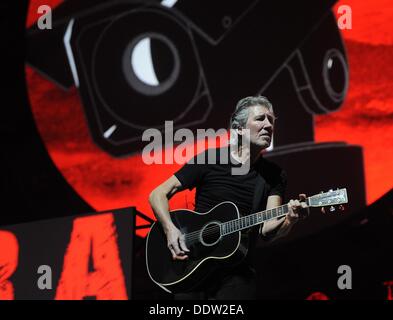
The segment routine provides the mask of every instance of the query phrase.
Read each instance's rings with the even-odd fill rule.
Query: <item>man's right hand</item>
[[[170,251],[174,260],[184,260],[188,258],[188,255],[186,255],[186,252],[190,252],[185,243],[185,238],[184,234],[181,233],[179,229],[174,226],[173,226],[166,230],[167,244],[168,248]]]

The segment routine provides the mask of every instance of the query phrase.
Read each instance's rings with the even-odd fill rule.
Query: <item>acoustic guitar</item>
[[[245,216],[241,216],[236,205],[228,200],[217,205],[207,212],[203,213],[185,209],[170,211],[172,221],[185,236],[186,245],[190,251],[186,260],[174,260],[167,246],[167,239],[160,223],[156,222],[152,225],[147,238],[146,247],[146,262],[148,273],[153,282],[166,291],[174,293],[190,291],[197,285],[212,271],[223,266],[232,265],[240,262],[248,252],[248,241],[242,241],[242,231],[270,220],[287,215],[289,211],[287,204],[271,209],[255,213]],[[342,188],[308,197],[305,201],[308,207],[324,207],[331,211],[336,210],[336,206],[348,203],[346,188]]]

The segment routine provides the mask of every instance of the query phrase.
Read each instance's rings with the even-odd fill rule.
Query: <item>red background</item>
[[[316,117],[315,138],[316,142],[333,141],[341,141],[362,146],[364,153],[367,201],[369,205],[392,188],[393,174],[393,66],[393,3],[389,0],[364,1],[360,0],[339,1],[333,9],[336,14],[339,5],[349,5],[352,9],[352,29],[342,31],[347,50],[350,70],[350,83],[347,97],[340,110],[332,114]],[[26,71],[30,102],[38,128],[53,161],[68,182],[91,206],[100,211],[120,207],[135,206],[144,213],[152,215],[147,199],[150,191],[156,186],[175,172],[181,165],[145,165],[139,155],[120,159],[114,159],[97,147],[90,138],[77,90],[73,88],[67,93],[27,66]],[[44,4],[54,7],[62,2],[58,0],[33,0],[30,4],[27,26],[35,22],[39,15],[37,11],[38,6]],[[193,193],[187,192],[176,195],[171,201],[171,207],[191,207],[193,200]]]

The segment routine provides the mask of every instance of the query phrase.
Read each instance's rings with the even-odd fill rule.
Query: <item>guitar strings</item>
[[[202,232],[202,229],[186,234],[185,235],[185,240],[191,241],[199,238]],[[205,235],[210,235],[214,233],[217,226],[217,225],[213,226],[208,226],[203,233]],[[241,227],[241,229],[237,231],[233,231],[233,232],[237,232],[243,229],[245,229],[249,227],[244,228]],[[221,229],[221,225],[224,224],[223,222],[220,226],[219,224],[220,231]],[[243,221],[245,220],[244,218]],[[250,227],[252,226],[248,226]],[[239,224],[240,226],[240,223]]]
[[[185,240],[190,240],[199,239],[199,238],[202,233],[202,229],[186,234],[185,235]],[[215,226],[208,226],[203,232],[204,235],[210,235],[216,232],[217,225],[213,225]],[[219,224],[219,230],[221,231],[221,224],[220,226]],[[221,236],[221,233],[220,234]]]
[[[191,239],[194,237],[199,238],[200,232],[201,234],[202,229],[191,232],[187,234],[185,234],[185,238],[187,239]],[[253,226],[248,226],[244,228],[240,225],[243,223],[244,224],[246,220],[246,217],[243,217],[239,220],[238,221],[237,226],[240,227],[240,230],[237,230],[239,231],[243,229],[245,229]],[[217,225],[213,225],[215,226],[209,226],[205,229],[208,230],[210,230],[206,232],[206,234],[210,234],[210,233],[214,227],[217,227]],[[221,225],[222,225],[229,222],[224,222],[219,225],[219,226],[221,230]],[[258,220],[258,224],[263,222],[259,222]],[[236,231],[234,231],[234,232],[238,232]]]
[[[202,230],[198,230],[190,233],[184,235],[187,240],[191,240],[199,239],[200,235],[200,234]],[[246,221],[247,217],[255,216],[256,218],[257,214],[261,214],[261,215],[266,213],[270,210],[266,210],[253,215],[245,216],[237,220],[239,225],[240,225]],[[277,218],[285,215],[287,214],[282,214],[284,215],[281,215],[273,217],[271,218]],[[279,207],[285,209],[285,207],[287,204],[283,205]],[[229,222],[225,222],[220,224],[220,227],[221,229],[221,225]],[[241,227],[239,231],[247,228],[249,227],[243,228]],[[209,235],[211,231],[209,231],[205,233],[208,235]],[[258,224],[264,222],[262,221],[263,222],[258,222]],[[270,219],[266,219],[265,221],[266,221]],[[260,218],[256,219],[259,220],[259,219]],[[236,232],[238,231],[233,231]]]
[[[191,244],[195,242],[195,240],[196,240],[200,241],[200,237],[202,233],[202,229],[186,234],[185,235],[185,241],[190,243]],[[203,232],[203,234],[204,236],[208,236],[218,232],[216,230],[217,225],[215,226],[210,226],[206,228]],[[241,230],[233,231],[234,232],[240,232],[243,228]],[[221,233],[220,231],[220,235],[221,237]],[[220,228],[221,230],[221,225]]]
[[[235,227],[240,229],[235,231],[230,231],[228,234],[236,232],[240,232],[240,231],[256,225],[256,224],[260,224],[263,222],[265,222],[274,218],[277,218],[285,216],[289,213],[287,212],[283,214],[266,219],[264,217],[262,221],[258,221],[261,218],[257,218],[258,223],[257,221],[257,223],[250,226],[244,227],[244,222],[247,221],[247,217],[253,216],[257,217],[258,214],[263,214],[263,215],[269,211],[270,210],[266,210],[256,214],[243,217],[237,220],[238,222],[235,226]],[[193,244],[196,240],[200,242],[203,228],[189,233],[188,234],[184,234],[184,238],[187,243],[188,241],[188,244]],[[215,226],[208,226],[203,233],[204,236],[208,236],[214,234],[215,232],[217,233],[216,229],[217,225],[213,225]],[[219,232],[221,238],[221,232],[221,226],[226,223],[230,223],[232,221],[230,221],[219,224]],[[284,209],[283,211],[284,213],[285,207],[289,204],[284,204],[286,205],[279,206]],[[243,227],[242,225],[243,222]]]
[[[202,229],[195,231],[185,234],[185,241],[189,241],[189,244],[193,244],[196,240],[200,241],[200,237],[202,232]],[[217,225],[213,225],[215,226],[208,226],[203,233],[203,235],[208,236],[213,234],[217,231],[215,231]],[[239,232],[244,229],[246,229],[253,226],[249,226],[245,228],[241,227],[240,226],[240,230],[230,232],[230,233],[235,232]],[[221,225],[222,225],[229,222],[224,222],[219,225],[219,226],[221,232]],[[246,219],[246,217],[242,217],[241,220],[243,223]],[[278,217],[281,217],[287,215],[285,214],[280,216]],[[238,225],[241,225],[240,219],[239,221]],[[277,218],[278,216],[276,217],[271,217],[273,218]],[[259,224],[263,222],[261,222],[256,223]],[[220,235],[221,237],[221,233],[220,231]],[[265,220],[266,221],[270,219]]]

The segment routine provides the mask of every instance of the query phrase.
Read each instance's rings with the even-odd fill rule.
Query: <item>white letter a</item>
[[[38,288],[42,290],[47,289],[52,289],[52,276],[51,267],[47,265],[40,265],[37,272],[39,274],[45,273],[41,276],[40,276],[37,282]]]
[[[38,18],[37,24],[39,29],[52,29],[52,16],[51,7],[47,5],[42,5],[38,7],[37,13],[43,13],[43,15]]]
[[[346,5],[340,5],[338,9],[338,14],[342,14],[338,19],[338,25],[339,29],[343,30],[346,29],[352,29],[352,11],[350,6]]]
[[[342,276],[340,276],[337,282],[338,288],[342,290],[347,289],[352,289],[352,271],[350,266],[346,265],[341,265],[338,269],[338,271],[337,271],[339,274],[344,273]]]

